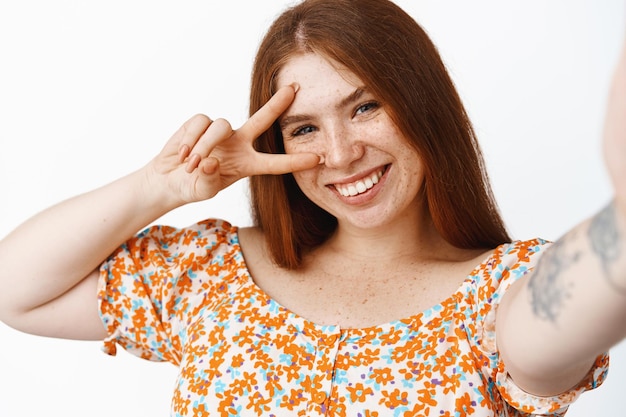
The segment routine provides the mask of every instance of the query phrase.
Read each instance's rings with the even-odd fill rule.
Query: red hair
[[[306,0],[282,13],[270,27],[260,45],[254,64],[251,83],[250,115],[265,104],[276,90],[275,78],[285,63],[294,55],[310,52],[317,53],[337,62],[353,72],[384,105],[395,124],[418,151],[425,168],[424,190],[432,222],[443,238],[456,247],[470,249],[488,249],[510,240],[491,191],[481,152],[473,128],[459,96],[435,46],[418,23],[390,0]],[[324,242],[337,227],[336,219],[313,203],[301,192],[291,173],[280,176],[265,175],[252,177],[250,183],[254,223],[265,233],[273,260],[281,267],[298,269],[305,253]],[[282,134],[276,124],[257,139],[255,146],[257,150],[270,153],[284,153]]]

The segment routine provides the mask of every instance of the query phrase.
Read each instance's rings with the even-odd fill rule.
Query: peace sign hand
[[[148,183],[162,190],[165,197],[175,206],[211,198],[220,191],[242,178],[254,175],[269,174],[282,174],[311,168],[319,164],[319,156],[310,153],[294,154],[269,154],[256,151],[253,147],[254,140],[271,126],[274,122],[289,106],[295,98],[295,90],[291,85],[278,90],[272,98],[237,130],[232,130],[230,123],[222,118],[214,121],[203,115],[197,115],[188,120],[170,139],[159,154],[147,167]]]

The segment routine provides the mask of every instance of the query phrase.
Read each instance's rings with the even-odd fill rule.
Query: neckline
[[[425,309],[405,318],[401,318],[371,326],[361,327],[342,327],[338,325],[317,323],[298,314],[281,304],[267,293],[257,284],[249,270],[239,239],[239,227],[235,226],[233,231],[234,241],[239,248],[236,255],[241,265],[241,271],[244,276],[243,285],[248,285],[266,302],[271,304],[286,315],[292,324],[298,329],[303,328],[313,329],[321,334],[333,334],[340,333],[345,337],[352,337],[358,335],[371,335],[377,333],[386,333],[399,327],[406,327],[412,323],[422,323],[425,316],[429,317],[448,302],[461,296],[464,288],[472,283],[475,279],[476,272],[488,265],[503,246],[511,245],[511,243],[505,243],[487,252],[485,257],[468,273],[460,284],[449,296]]]

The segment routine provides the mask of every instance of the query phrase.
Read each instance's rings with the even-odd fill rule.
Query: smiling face
[[[417,153],[393,123],[384,106],[353,73],[313,52],[291,58],[278,74],[277,87],[296,83],[300,86],[293,104],[279,119],[286,153],[311,152],[320,155],[322,162],[315,168],[293,174],[300,188],[309,199],[336,217],[340,227],[373,228],[390,225],[395,222],[416,222],[423,209],[420,190],[423,183],[423,173],[421,161]]]

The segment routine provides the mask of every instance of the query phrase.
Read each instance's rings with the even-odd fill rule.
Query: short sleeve
[[[604,380],[608,371],[608,354],[600,355],[586,376],[579,384],[568,391],[559,395],[551,397],[541,397],[530,394],[518,387],[510,377],[504,364],[500,358],[496,346],[495,321],[498,306],[504,295],[510,286],[534,267],[543,252],[552,244],[539,238],[531,241],[517,242],[499,247],[494,255],[479,273],[480,277],[483,297],[478,300],[480,314],[478,315],[477,326],[478,343],[485,358],[489,358],[483,371],[492,380],[503,399],[521,415],[558,416],[564,415],[568,408],[583,392],[598,387]]]
[[[208,220],[186,228],[179,229],[165,226],[154,226],[145,230],[122,245],[101,265],[98,287],[98,299],[100,316],[108,335],[104,342],[103,351],[115,356],[117,344],[136,356],[155,361],[168,361],[179,365],[185,336],[184,329],[200,310],[207,307],[223,290],[224,285],[222,280],[228,259],[238,249],[236,229],[226,222],[218,220]]]

